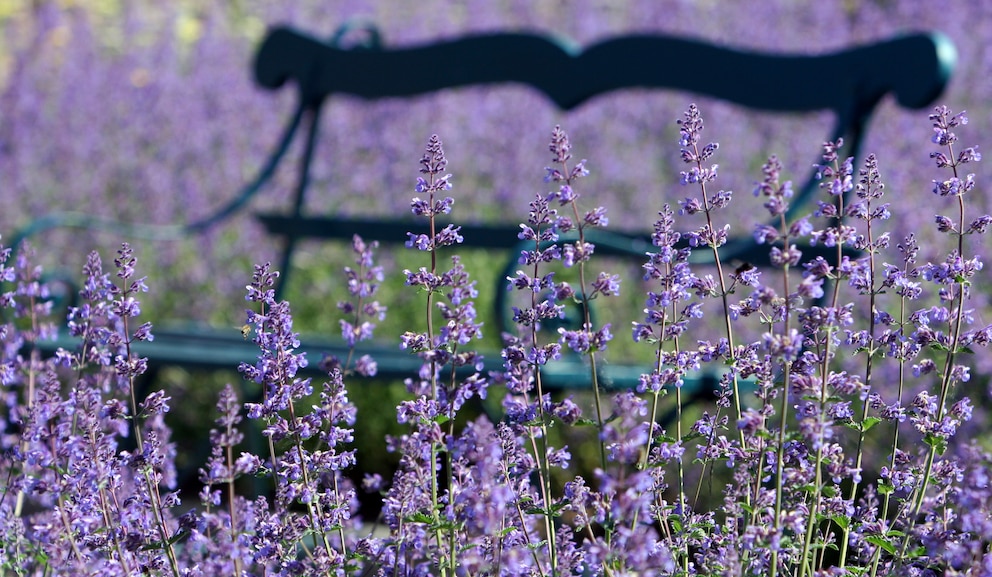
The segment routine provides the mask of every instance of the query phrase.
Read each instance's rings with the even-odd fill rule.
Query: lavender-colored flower
[[[368,300],[374,297],[384,277],[382,267],[374,264],[374,252],[379,242],[366,243],[360,236],[354,235],[352,242],[352,248],[358,270],[346,266],[344,271],[347,282],[347,287],[352,300],[338,302],[337,307],[347,318],[339,320],[342,336],[349,348],[354,349],[357,343],[372,338],[376,325],[373,321],[384,321],[387,308],[375,300]],[[369,355],[363,355],[355,360],[355,367],[344,367],[345,370],[353,370],[358,374],[365,376],[374,376],[378,370],[375,361]],[[321,367],[328,371],[339,363],[339,359],[325,359]]]
[[[779,180],[782,169],[781,161],[774,155],[769,158],[762,168],[764,175],[763,181],[757,184],[753,192],[756,197],[762,196],[766,198],[764,206],[772,217],[781,217],[788,211],[789,205],[788,201],[793,195],[791,180],[781,184]]]

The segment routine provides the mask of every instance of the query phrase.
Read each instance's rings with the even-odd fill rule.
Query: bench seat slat
[[[255,364],[260,350],[252,341],[243,339],[238,331],[213,331],[197,327],[191,330],[176,329],[154,329],[154,341],[133,343],[134,354],[147,358],[151,369],[173,366],[209,370],[234,370],[242,363]],[[396,346],[369,344],[355,350],[357,355],[370,354],[379,366],[376,378],[399,380],[416,375],[423,363],[418,356]],[[572,359],[549,363],[542,371],[542,383],[549,390],[562,390],[575,391],[589,388],[589,368],[585,363]],[[319,369],[319,362],[326,355],[332,355],[344,360],[349,352],[344,343],[305,335],[301,339],[301,347],[295,352],[306,354],[309,365],[301,370],[301,375],[319,380],[327,375]],[[608,389],[635,388],[645,367],[621,364],[607,364],[601,368],[601,376]],[[54,355],[59,348],[74,350],[80,345],[78,339],[63,335],[53,340],[36,343],[36,347],[44,355]],[[706,374],[687,379],[684,391],[694,393],[705,387],[704,394],[708,394],[717,387],[715,380]],[[502,369],[502,359],[497,356],[484,358],[483,374]],[[469,376],[475,369],[467,367],[459,372]]]

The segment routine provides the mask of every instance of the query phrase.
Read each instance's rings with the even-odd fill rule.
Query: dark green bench
[[[309,239],[348,243],[354,234],[386,244],[403,242],[425,224],[416,221],[384,218],[366,219],[305,215],[303,211],[321,112],[334,94],[348,94],[368,99],[414,96],[462,86],[505,83],[521,83],[544,93],[560,110],[574,109],[596,95],[634,87],[671,89],[715,97],[753,109],[784,112],[833,111],[836,121],[829,139],[845,138],[847,155],[857,156],[873,110],[889,94],[904,108],[922,108],[932,103],[944,89],[954,66],[955,49],[941,34],[914,34],[830,54],[815,56],[777,55],[731,50],[692,40],[656,35],[625,35],[580,50],[546,36],[513,33],[470,36],[417,47],[386,49],[374,27],[364,26],[365,42],[343,49],[339,40],[354,28],[345,25],[330,42],[285,27],[272,30],[262,42],[253,67],[258,85],[274,91],[292,83],[299,98],[282,136],[255,180],[213,216],[185,226],[163,227],[109,222],[78,214],[55,214],[38,221],[15,237],[14,245],[43,229],[61,226],[109,228],[125,236],[159,239],[187,237],[224,223],[230,216],[244,210],[272,176],[301,128],[306,143],[292,204],[283,212],[256,215],[270,233],[282,240],[280,295],[292,276],[292,261],[300,240]],[[159,326],[154,341],[136,347],[153,368],[170,365],[230,369],[254,360],[258,350],[235,329],[220,330],[191,326],[176,330]],[[519,227],[510,225],[461,225],[468,246],[506,251],[509,266],[515,266]],[[643,261],[650,244],[648,231],[594,233],[598,253]],[[381,378],[413,376],[422,362],[391,343],[361,347],[376,358]],[[549,365],[543,379],[546,388],[577,388],[590,381],[587,368],[574,359]],[[748,237],[735,239],[721,250],[728,262],[738,260],[767,265],[767,250]],[[633,386],[645,368],[612,362],[604,371],[603,382],[614,387]],[[343,342],[304,337],[302,349],[311,359],[310,371],[323,353],[347,355]],[[816,184],[812,176],[793,202],[793,211],[808,211]],[[505,292],[502,280],[496,293],[497,318],[505,324]],[[703,378],[685,386],[703,393],[713,390],[710,379]],[[487,354],[486,370],[501,369],[499,354]],[[706,74],[685,74],[685,61]],[[43,346],[49,349],[72,344],[61,340]]]

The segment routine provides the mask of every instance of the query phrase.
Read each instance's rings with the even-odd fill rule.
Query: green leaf
[[[877,487],[877,492],[881,495],[887,495],[893,493],[895,489],[894,485],[887,481],[881,481]]]
[[[188,531],[184,529],[180,529],[169,539],[168,544],[171,545],[175,544],[181,540],[191,535]]]
[[[691,431],[690,432],[683,435],[682,440],[684,442],[692,440],[703,436],[700,432]]]
[[[924,438],[924,442],[929,446],[936,451],[937,455],[943,455],[947,447],[947,440],[944,438],[931,433],[927,433]]]
[[[865,540],[870,543],[880,547],[885,551],[891,555],[896,555],[896,550],[894,546],[886,540],[879,536],[875,535],[870,535],[872,536],[867,536]]]
[[[527,544],[527,547],[532,550],[538,551],[542,549],[546,545],[547,541],[546,540],[542,540],[537,542]]]
[[[764,440],[774,440],[776,437],[772,432],[765,429],[761,429],[756,432],[756,436]]]
[[[459,531],[463,525],[461,523],[447,520],[442,518],[437,522],[431,524],[431,529],[438,530],[450,533]]]
[[[835,543],[831,542],[824,543],[814,543],[810,545],[810,550],[820,550],[829,549],[835,551],[839,551],[839,547]]]
[[[842,425],[850,429],[861,432],[863,429],[862,424],[854,421],[843,421]]]
[[[878,417],[868,417],[861,423],[861,431],[866,432],[883,420]]]
[[[422,512],[417,512],[408,516],[406,520],[410,522],[419,523],[430,524],[434,522],[434,518],[433,517]]]
[[[574,424],[574,426],[598,426],[597,422],[593,420],[585,418],[579,418]]]
[[[830,515],[830,519],[842,529],[846,531],[849,527],[850,519],[846,516],[836,514]]]

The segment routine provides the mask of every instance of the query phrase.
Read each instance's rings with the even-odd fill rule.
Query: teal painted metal
[[[280,293],[288,278],[296,245],[300,239],[350,240],[354,233],[386,243],[406,242],[411,220],[341,218],[333,216],[306,217],[302,211],[309,183],[311,158],[319,133],[319,115],[330,97],[341,93],[367,98],[408,97],[462,86],[507,83],[525,84],[542,93],[565,111],[607,92],[632,88],[661,88],[707,95],[755,109],[788,112],[830,110],[836,118],[829,140],[844,137],[848,155],[857,157],[873,111],[882,99],[891,94],[902,107],[921,108],[931,104],[943,91],[955,66],[956,54],[952,42],[940,33],[913,34],[824,55],[783,55],[742,51],[688,39],[653,35],[632,35],[610,39],[582,49],[562,39],[532,34],[511,33],[471,36],[404,48],[387,48],[373,25],[348,23],[328,43],[287,27],[272,30],[260,45],[253,68],[259,86],[275,91],[293,83],[298,96],[297,105],[271,155],[254,181],[214,214],[193,224],[162,227],[108,222],[76,213],[49,216],[38,221],[15,238],[15,245],[26,236],[57,226],[108,228],[133,237],[165,239],[194,234],[217,225],[248,206],[276,170],[300,128],[306,126],[306,143],[292,205],[288,213],[256,215],[272,234],[283,238]],[[197,326],[177,332],[159,331],[139,354],[148,356],[150,364],[228,368],[255,358],[254,346],[233,335],[219,334]],[[650,245],[648,232],[596,232],[597,253],[641,258]],[[478,247],[506,250],[512,265],[518,227],[509,225],[465,225],[462,233]],[[420,360],[392,347],[374,349],[382,376],[390,378],[415,374]],[[588,369],[577,360],[550,367],[545,383],[552,389],[588,386]],[[728,261],[743,260],[760,265],[768,259],[749,238],[735,238],[723,251]],[[633,386],[641,371],[637,366],[610,365],[604,379],[618,387]],[[305,341],[303,347],[313,358],[322,351],[341,352],[341,343]],[[816,185],[811,176],[793,203],[793,210],[805,210]],[[705,376],[687,385],[686,392],[707,393],[715,382]],[[355,28],[366,31],[366,41],[346,49],[341,42]],[[706,74],[685,74],[685,61]],[[499,355],[489,355],[490,363],[498,363]]]
[[[858,110],[869,111],[882,96],[893,93],[904,108],[926,107],[941,93],[954,67],[954,45],[940,33],[916,34],[824,55],[798,56],[742,51],[689,39],[655,35],[634,35],[614,38],[580,49],[565,41],[547,36],[512,33],[472,36],[406,48],[386,49],[381,46],[349,50],[288,28],[277,28],[267,34],[255,60],[255,77],[261,86],[276,90],[289,80],[295,81],[305,102],[315,107],[331,94],[349,94],[369,99],[414,96],[453,87],[497,83],[521,83],[541,91],[564,111],[575,108],[594,96],[629,87],[666,88],[708,95],[755,109],[798,112],[830,109],[849,118]],[[706,74],[687,74],[682,64],[689,63]]]
[[[271,31],[262,44],[254,63],[257,83],[275,91],[292,82],[298,92],[300,106],[315,111],[310,119],[311,139],[319,110],[337,93],[370,99],[408,97],[461,86],[508,83],[525,84],[543,93],[562,110],[572,109],[599,95],[627,88],[664,88],[708,95],[755,109],[788,112],[832,110],[836,121],[830,139],[845,138],[847,154],[857,157],[872,112],[884,96],[892,94],[903,107],[920,108],[931,104],[945,88],[955,64],[955,50],[949,40],[939,33],[917,34],[819,56],[776,55],[741,51],[681,38],[639,35],[607,40],[582,50],[562,39],[526,34],[498,34],[461,38],[403,49],[384,49],[379,36],[357,49],[345,49],[291,29],[281,28]],[[297,239],[306,238],[347,240],[357,233],[384,243],[402,243],[420,224],[407,219],[355,219],[301,214],[307,182],[309,149],[303,163],[292,213],[257,215],[269,232],[285,239],[281,271],[288,274]],[[462,233],[473,247],[508,250],[505,276],[513,273],[519,246],[516,225],[462,225]],[[641,259],[651,245],[648,232],[608,232],[592,231],[598,254]],[[748,237],[732,239],[721,251],[727,261],[743,261],[766,266],[769,254]],[[494,290],[500,332],[511,328],[506,292],[501,285]],[[792,211],[805,211],[817,185],[811,173],[806,185],[793,201]],[[614,386],[633,386],[639,373],[631,370],[629,379],[614,374]],[[688,75],[680,62],[689,62],[707,74]],[[820,246],[803,251],[811,259]],[[412,370],[409,358],[401,370]]]

